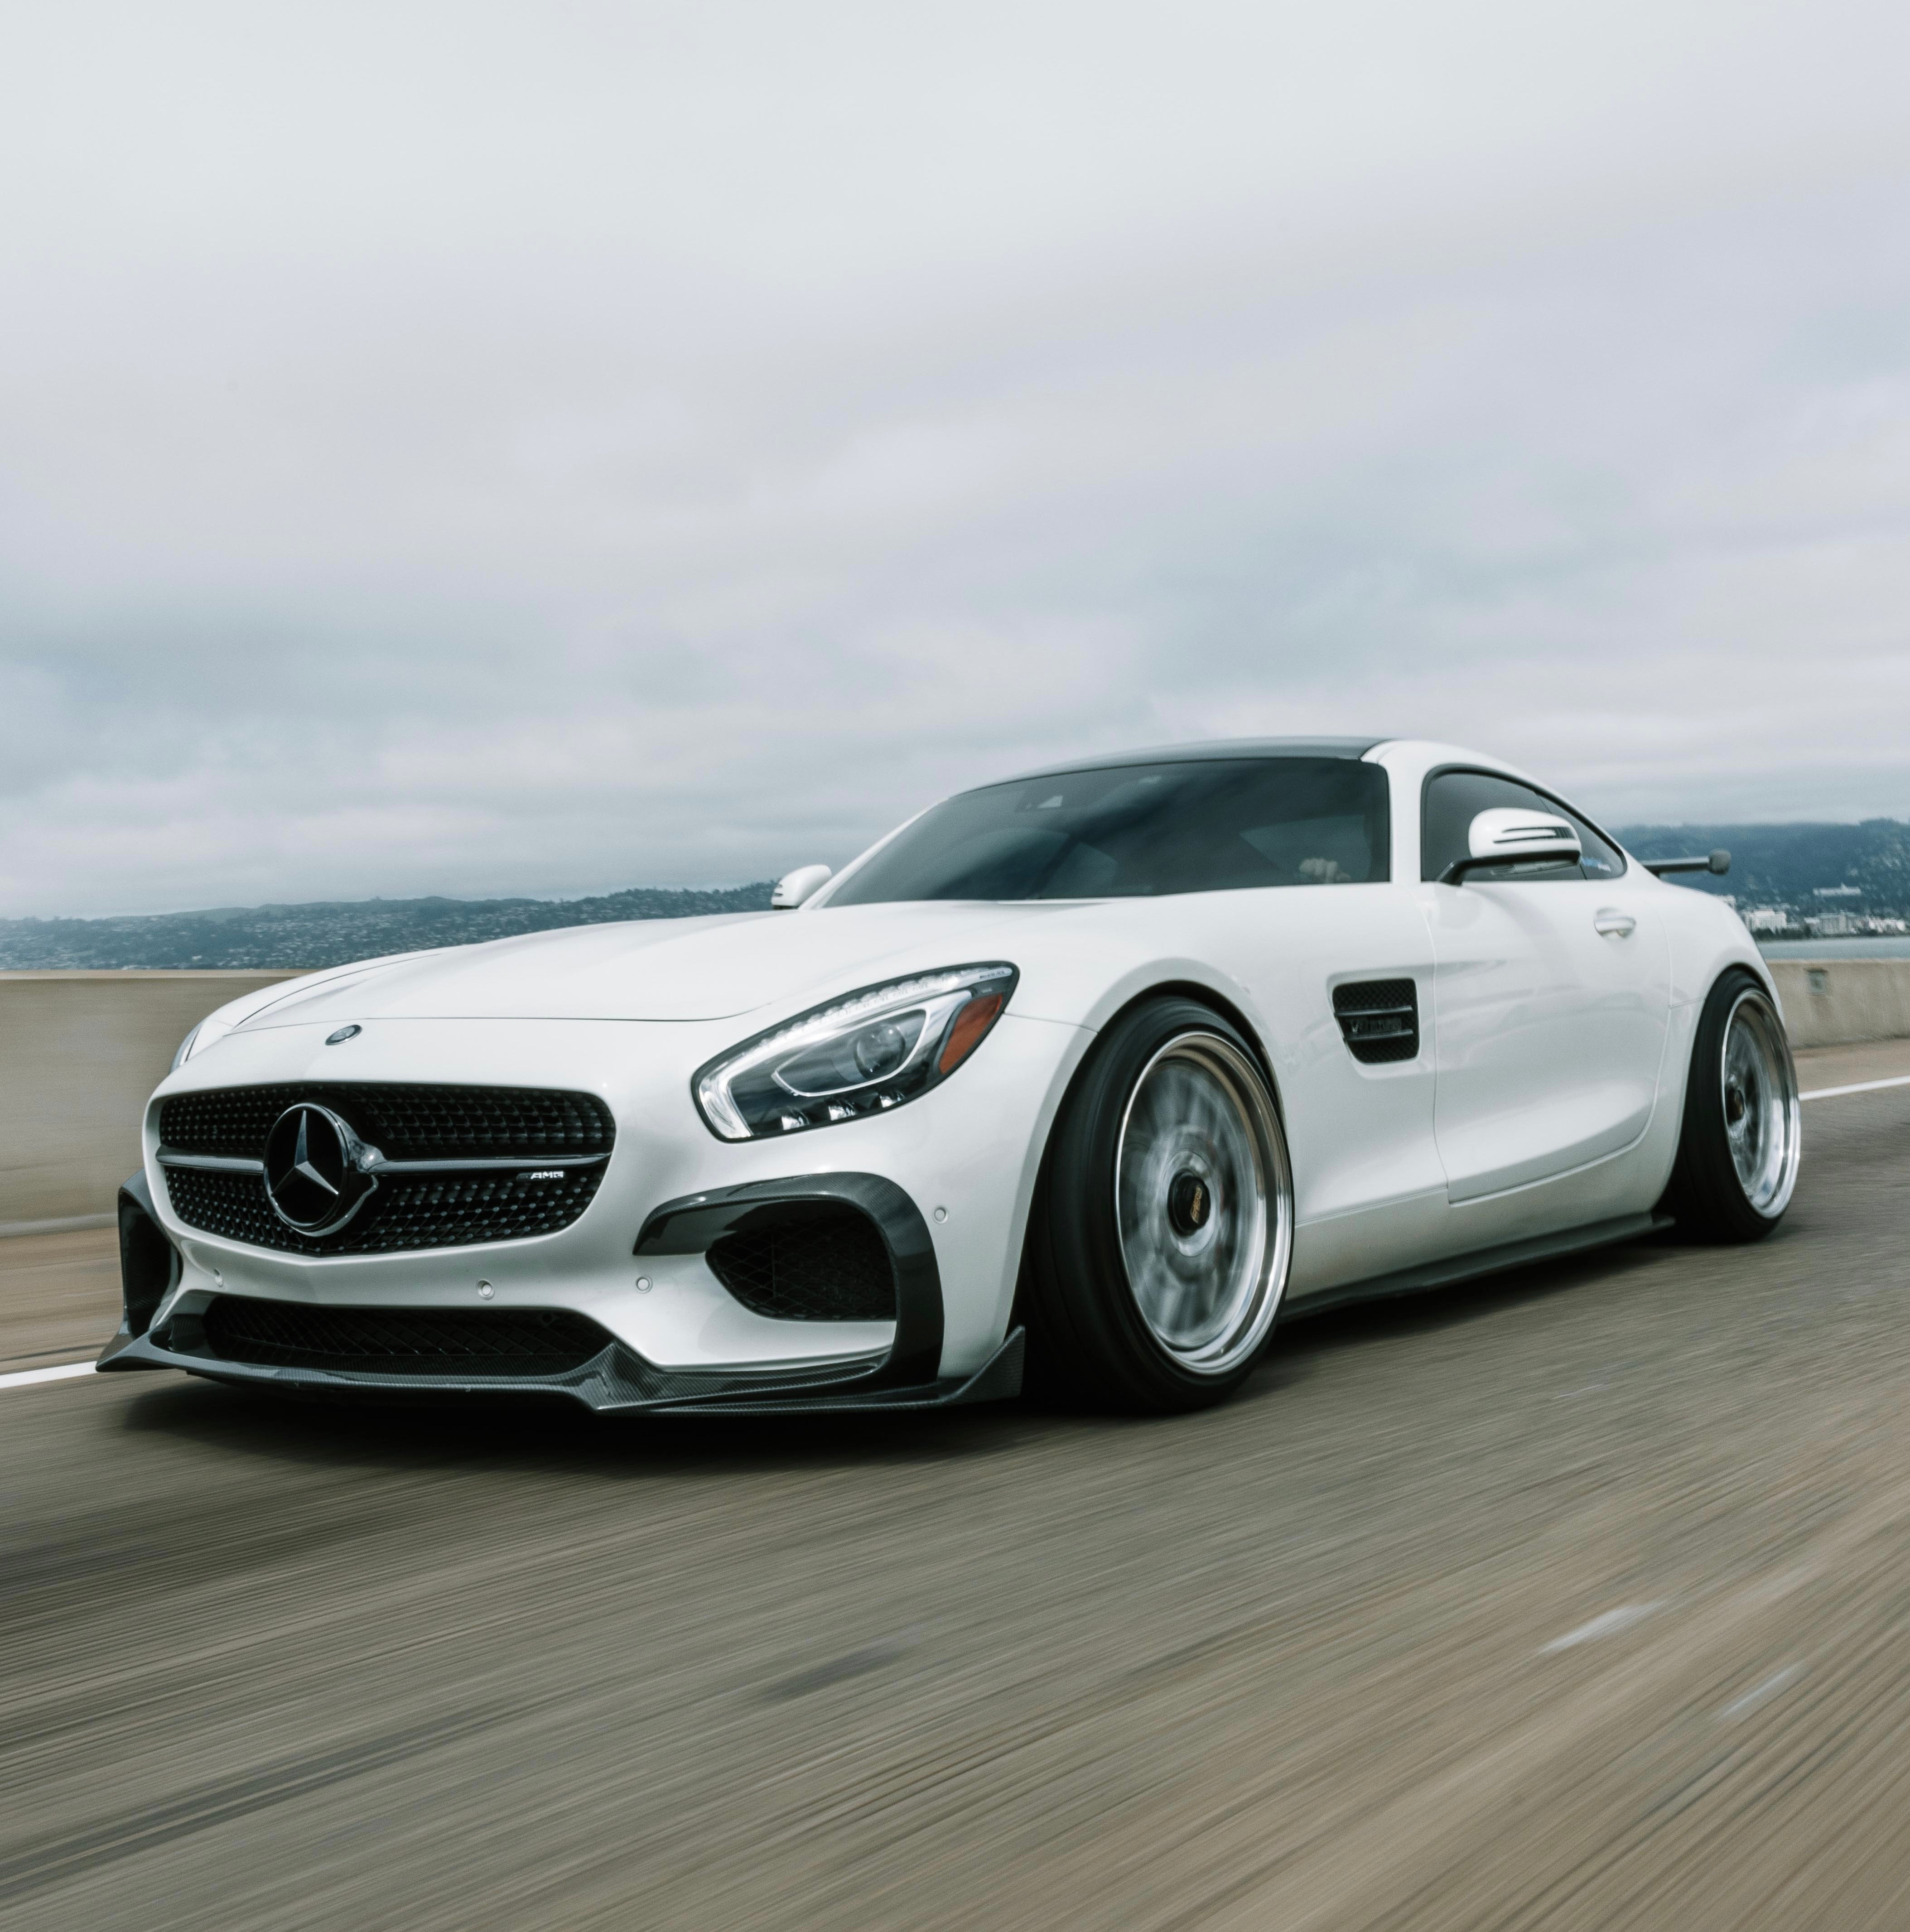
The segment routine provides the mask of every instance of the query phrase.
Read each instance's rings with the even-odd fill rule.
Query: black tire
[[[1683,1232],[1715,1244],[1744,1243],[1766,1238],[1778,1226],[1791,1201],[1801,1158],[1797,1082],[1782,1021],[1767,989],[1750,970],[1734,967],[1722,975],[1707,995],[1697,1028],[1687,1082],[1678,1154],[1664,1202]]]
[[[1035,1388],[1092,1407],[1146,1413],[1191,1410],[1224,1400],[1247,1377],[1271,1336],[1290,1262],[1293,1215],[1290,1166],[1280,1114],[1256,1052],[1236,1028],[1212,1010],[1186,998],[1161,997],[1137,1004],[1112,1022],[1074,1082],[1050,1138],[1030,1227],[1021,1294]]]

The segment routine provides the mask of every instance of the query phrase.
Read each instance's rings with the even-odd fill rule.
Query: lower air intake
[[[773,1318],[815,1322],[876,1322],[896,1319],[896,1301],[893,1274],[887,1247],[873,1223],[860,1212],[843,1208],[777,1218],[723,1237],[707,1250],[707,1264],[732,1295],[752,1311]]]
[[[411,1377],[530,1378],[561,1375],[581,1366],[611,1344],[613,1338],[595,1323],[570,1311],[547,1310],[476,1311],[328,1308],[224,1295],[210,1303],[202,1317],[207,1348],[218,1359],[260,1366]]]

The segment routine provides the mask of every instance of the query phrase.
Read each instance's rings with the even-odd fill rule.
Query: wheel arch
[[[1236,1028],[1246,1041],[1266,1082],[1284,1130],[1288,1125],[1283,1096],[1272,1057],[1254,1019],[1243,1007],[1209,984],[1192,980],[1170,979],[1152,986],[1128,998],[1104,1024],[1103,1031],[1137,1007],[1152,999],[1178,996],[1212,1009]]]
[[[1266,1083],[1283,1132],[1290,1136],[1290,1125],[1272,1055],[1255,1019],[1242,1005],[1204,980],[1172,975],[1128,990],[1109,1010],[1097,1015],[1081,1051],[1070,1058],[1047,1100],[1038,1127],[1039,1146],[1032,1148],[1020,1211],[1021,1229],[1010,1251],[1016,1256],[1017,1272],[1011,1292],[1008,1326],[1021,1318],[1030,1244],[1037,1228],[1055,1136],[1069,1100],[1083,1078],[1102,1037],[1131,1012],[1155,999],[1179,997],[1206,1007],[1231,1024],[1245,1041]]]
[[[1707,1189],[1716,1190],[1703,1176],[1707,1158],[1693,1141],[1693,1108],[1699,1095],[1692,1078],[1706,1042],[1704,1025],[1714,998],[1729,982],[1736,981],[1740,988],[1732,1004],[1755,993],[1765,998],[1777,1018],[1785,1060],[1790,1061],[1788,1030],[1773,976],[1761,956],[1754,961],[1730,956],[1716,960],[1695,1000],[1680,1008],[1689,1022],[1680,1031],[1680,1063],[1675,1109],[1671,1112],[1676,1126],[1673,1157],[1656,1202],[1656,1211],[1672,1211],[1682,1220],[1695,1208],[1695,1224],[1701,1229],[1720,1226],[1720,1210],[1707,1201]],[[1800,1150],[1797,1137],[1797,1079],[1794,1065],[1790,1065],[1791,1135],[1788,1179],[1777,1210],[1757,1234],[1759,1239],[1783,1216],[1794,1190]]]
[[[1784,1018],[1782,1001],[1767,964],[1754,948],[1728,944],[1699,951],[1695,948],[1682,961],[1674,938],[1671,965],[1671,1025],[1667,1035],[1665,1058],[1661,1076],[1661,1100],[1681,1126],[1687,1102],[1698,1024],[1710,994],[1726,976],[1734,972],[1746,975],[1770,998],[1782,1022]]]
[[[1257,1071],[1263,1082],[1279,1149],[1287,1266],[1290,1266],[1293,1229],[1289,1123],[1269,1042],[1247,1004],[1228,996],[1206,978],[1170,972],[1120,988],[1120,998],[1107,1001],[1053,1086],[1037,1148],[1032,1150],[1026,1213],[1011,1251],[1015,1260],[1008,1326],[1026,1328],[1033,1386],[1062,1390],[1093,1386],[1092,1375],[1107,1372],[1104,1323],[1083,1317],[1074,1291],[1057,1285],[1056,1256],[1090,1255],[1095,1249],[1081,1226],[1059,1237],[1059,1246],[1044,1250],[1049,1212],[1060,1215],[1065,1231],[1070,1209],[1083,1201],[1071,1183],[1101,1173],[1111,1185],[1113,1171],[1102,1168],[1093,1130],[1086,1146],[1064,1132],[1079,1095],[1098,1090],[1097,1107],[1120,1091],[1130,1070],[1104,1065],[1104,1054],[1125,1024],[1158,1003],[1184,1003],[1181,1011],[1155,1022],[1149,1042],[1156,1053],[1199,1027],[1198,1013],[1212,1016],[1216,1034],[1232,1037],[1230,1058]],[[1217,1366],[1234,1379],[1247,1372],[1270,1334],[1280,1294],[1257,1276],[1251,1354]],[[1213,1397],[1183,1394],[1170,1398],[1147,1396],[1143,1405],[1195,1406]],[[1103,1367],[1091,1372],[1070,1364],[1093,1362],[1099,1354]],[[1065,1159],[1077,1163],[1063,1174],[1057,1163]]]

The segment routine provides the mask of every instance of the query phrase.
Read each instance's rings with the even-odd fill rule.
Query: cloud
[[[59,8],[25,23],[0,78],[0,242],[26,299],[0,310],[0,914],[80,913],[387,892],[563,892],[755,878],[818,856],[834,862],[941,791],[1077,752],[1206,733],[1376,728],[1472,742],[1547,772],[1605,820],[1910,814],[1910,274],[1900,219],[1910,144],[1896,87],[1910,34],[1900,8],[1620,4],[1577,17],[1497,4],[1449,8]]]

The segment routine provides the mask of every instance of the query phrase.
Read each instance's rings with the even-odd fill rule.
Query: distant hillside
[[[596,898],[562,902],[526,898],[464,901],[443,898],[275,905],[113,919],[0,920],[0,970],[322,967],[356,959],[578,925],[767,909],[772,884],[764,880],[734,889],[704,891],[638,888]],[[1728,878],[1687,877],[1680,883],[1735,896],[1740,907],[1768,904],[1813,915],[1831,908],[1866,914],[1910,914],[1910,824],[1880,819],[1855,824],[1637,826],[1617,832],[1627,848],[1644,859],[1730,849],[1734,862]],[[1827,901],[1821,888],[1854,888]]]
[[[595,923],[767,910],[773,882],[764,881],[733,889],[705,891],[639,888],[596,898],[561,902],[524,898],[463,901],[444,898],[287,904],[109,919],[0,920],[0,970],[317,968],[374,956],[494,939],[527,932]]]
[[[1803,824],[1777,825],[1644,826],[1618,830],[1620,842],[1641,859],[1677,856],[1723,847],[1731,852],[1734,861],[1727,878],[1685,877],[1680,882],[1735,896],[1740,905],[1785,906],[1800,913],[1837,907],[1854,912],[1897,915],[1910,910],[1910,824],[1881,818],[1857,824]],[[1824,888],[1854,888],[1827,901],[1819,895]]]

